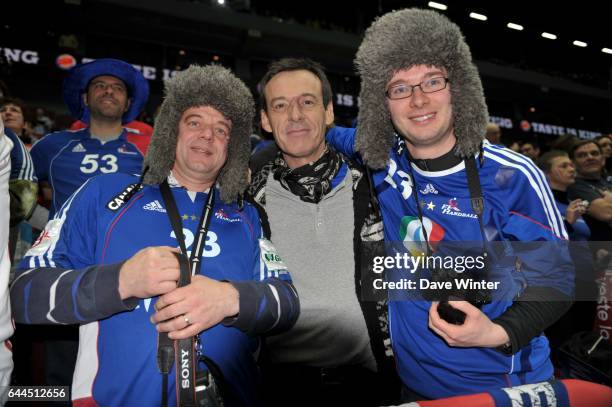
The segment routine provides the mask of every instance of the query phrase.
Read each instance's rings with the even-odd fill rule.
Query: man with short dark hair
[[[362,168],[346,159],[325,142],[325,133],[334,120],[331,87],[321,65],[307,59],[287,58],[272,62],[259,84],[262,128],[274,136],[276,147],[253,157],[255,164],[250,190],[256,201],[266,208],[270,222],[272,238],[291,270],[294,283],[300,295],[301,313],[295,326],[288,332],[267,338],[267,363],[264,368],[268,404],[272,406],[356,404],[366,406],[394,402],[393,386],[397,381],[388,338],[386,304],[365,300],[362,295],[359,277],[367,264],[367,249],[364,240],[382,239],[380,219],[369,192],[368,183]]]
[[[535,162],[538,158],[540,154],[540,150],[538,146],[534,143],[529,141],[521,144],[520,149],[520,153],[530,158],[531,160]]]
[[[188,387],[193,395],[193,375],[185,385],[190,369],[182,369],[191,358],[183,358],[183,347],[173,363],[177,373],[163,378],[160,365],[164,365],[164,354],[159,353],[158,342],[166,332],[171,340],[197,337],[190,350],[197,353],[195,371],[213,374],[217,387],[208,380],[197,384],[206,387],[199,405],[218,405],[213,392],[219,391],[226,406],[258,405],[258,371],[255,360],[259,334],[277,333],[292,326],[299,313],[299,302],[284,264],[264,232],[266,226],[265,213],[240,197],[247,184],[249,141],[254,113],[253,99],[246,85],[225,68],[211,65],[206,67],[192,66],[166,82],[165,97],[159,113],[142,175],[107,174],[90,179],[67,201],[55,218],[48,223],[39,242],[29,251],[11,288],[13,311],[16,321],[32,324],[80,324],[79,353],[73,379],[71,395],[74,405],[143,406],[161,405],[164,393],[169,406],[176,405],[175,392]],[[183,279],[177,258],[179,251],[189,262],[190,283],[177,286]],[[181,392],[182,405],[188,405]]]
[[[603,177],[602,173],[605,163],[604,157],[598,144],[591,140],[580,142],[573,147],[570,154],[578,172],[578,176],[575,183],[568,188],[568,196],[569,200],[580,199],[588,201],[589,205],[585,215],[585,219],[591,231],[591,241],[606,241],[611,240],[612,232],[612,182],[608,179]]]
[[[559,150],[551,150],[540,157],[538,164],[546,176],[556,200],[559,208],[566,221],[566,225],[574,225],[575,222],[580,220],[584,223],[581,217],[587,210],[588,204],[585,200],[579,199],[575,199],[570,202],[567,197],[567,188],[574,184],[576,180],[576,172],[574,163],[571,160],[567,152]],[[590,234],[587,227],[583,226],[579,232],[580,240],[587,240]]]
[[[27,113],[27,109],[25,104],[21,99],[8,98],[4,99],[0,99],[0,113],[5,123],[5,127],[11,130],[18,135],[21,140],[25,143],[31,145],[33,141],[31,140],[30,135],[25,132],[28,122],[29,121],[29,125],[32,126],[31,120],[28,121]]]

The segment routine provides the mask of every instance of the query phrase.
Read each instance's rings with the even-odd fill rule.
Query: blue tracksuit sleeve
[[[232,283],[239,293],[239,314],[234,318],[224,321],[225,326],[233,326],[250,335],[259,335],[265,333],[273,334],[284,331],[292,327],[297,320],[300,311],[298,294],[292,284],[288,271],[272,242],[264,238],[261,226],[257,241],[253,246],[253,281],[238,281]],[[255,225],[260,225],[259,219],[253,219]],[[256,214],[255,209],[251,213]]]
[[[334,126],[327,131],[326,136],[326,141],[337,151],[349,158],[361,162],[360,156],[355,149],[355,142],[356,128],[349,128]]]
[[[21,180],[25,180],[33,182],[38,182],[34,170],[34,166],[30,154],[24,144],[12,130],[5,128],[5,133],[13,143],[14,147],[11,151],[11,171],[10,180],[18,179]]]
[[[515,174],[515,178],[507,221],[503,228],[504,234],[514,240],[535,243],[520,246],[519,255],[522,262],[521,267],[528,286],[552,288],[568,296],[572,296],[574,287],[574,269],[569,256],[567,241],[567,235],[562,218],[555,204],[552,194],[543,174],[538,169],[527,167],[530,171]]]
[[[108,265],[90,266],[97,263],[94,258],[97,232],[97,220],[96,208],[99,204],[99,195],[96,182],[88,181],[70,198],[52,220],[48,222],[39,239],[23,258],[11,289],[11,299],[14,316],[17,322],[36,324],[83,324],[101,319],[136,306],[136,302],[120,300],[118,290],[118,277],[122,262]]]
[[[265,333],[272,334],[281,332],[290,329],[295,323],[299,314],[299,301],[296,290],[290,282],[281,280],[277,278],[269,278],[262,282],[249,281],[231,282],[239,293],[239,313],[237,317],[224,323],[224,325],[235,327],[250,335],[259,335]]]
[[[509,201],[508,218],[503,228],[504,233],[509,239],[530,242],[514,244],[515,253],[520,261],[517,266],[524,279],[525,287],[517,300],[500,316],[492,321],[504,328],[509,335],[511,347],[508,354],[513,354],[529,344],[532,339],[540,335],[542,331],[553,323],[565,313],[571,304],[574,286],[574,270],[569,254],[567,242],[567,235],[562,218],[555,204],[554,199],[543,174],[529,161],[515,174],[511,182],[512,188]]]
[[[70,269],[43,267],[22,271],[11,287],[11,304],[14,317],[17,323],[34,324],[83,324],[99,320],[120,312],[132,309],[137,305],[137,299],[122,301],[117,288],[120,268],[123,263],[102,266],[93,266],[81,269]]]

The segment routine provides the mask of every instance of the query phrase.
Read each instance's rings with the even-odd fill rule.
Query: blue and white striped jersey
[[[122,263],[141,249],[151,246],[178,246],[158,186],[146,185],[125,203],[125,194],[139,179],[125,174],[112,174],[95,177],[86,182],[64,205],[47,225],[40,238],[22,260],[16,280],[12,287],[12,301],[15,319],[21,323],[40,324],[81,324],[78,357],[73,379],[72,396],[75,405],[159,405],[162,379],[156,364],[157,331],[150,321],[157,298],[121,300],[118,293],[118,276]],[[250,318],[248,331],[257,334],[274,329],[285,329],[298,319],[299,305],[288,274],[271,243],[262,237],[262,228],[257,210],[247,202],[241,210],[236,204],[227,205],[215,197],[212,217],[204,248],[201,273],[214,279],[251,284],[253,288],[265,292],[245,309],[242,302],[247,300],[240,289],[241,309],[238,319]],[[236,328],[241,323],[237,322],[233,326],[217,325],[201,333],[201,350],[220,367],[238,399],[245,405],[252,405],[256,399],[257,371],[254,355],[260,342]],[[190,250],[207,194],[191,192],[174,185],[172,191],[182,218],[186,247]],[[174,369],[169,379],[169,394],[175,394],[175,375]],[[170,406],[177,402],[170,396]]]
[[[37,183],[34,167],[31,156],[23,142],[19,138],[12,130],[5,128],[4,130],[6,135],[13,143],[13,148],[11,151],[11,167],[10,180],[19,179]]]
[[[508,356],[490,348],[467,348],[451,347],[428,327],[428,314],[431,303],[423,300],[402,300],[389,302],[390,327],[393,347],[398,363],[398,369],[403,382],[413,390],[430,398],[439,398],[481,392],[490,389],[548,380],[554,373],[549,357],[548,341],[543,335],[534,337],[529,344],[513,355]],[[464,161],[444,171],[425,171],[410,162],[399,138],[389,154],[389,161],[386,169],[373,172],[373,181],[380,204],[385,227],[384,232],[386,242],[424,241],[413,189],[413,181],[416,188],[424,224],[430,242],[443,241],[482,242],[482,236],[477,217],[472,209]],[[504,147],[492,145],[485,141],[483,165],[477,164],[484,201],[483,225],[487,241],[558,241],[567,239],[567,233],[544,174],[529,159]],[[521,254],[522,267],[496,268],[494,272],[506,274],[501,278],[505,301],[494,301],[483,306],[482,311],[491,319],[501,316],[526,286],[554,288],[566,295],[572,296],[574,278],[572,265],[567,251],[554,251],[552,245],[541,245],[539,250]],[[349,156],[355,156],[354,148],[355,130],[335,127],[328,132],[327,139],[337,150]]]

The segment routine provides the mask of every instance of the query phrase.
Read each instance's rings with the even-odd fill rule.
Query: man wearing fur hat
[[[442,242],[476,242],[477,252],[492,259],[493,241],[557,241],[568,237],[543,174],[529,160],[505,148],[483,141],[488,117],[481,81],[467,45],[458,27],[444,16],[429,10],[407,9],[383,15],[368,29],[355,59],[362,80],[357,131],[336,128],[328,137],[340,150],[348,154],[356,151],[367,165],[374,169],[373,180],[382,211],[386,242],[419,247],[429,255],[440,249]],[[513,264],[505,267],[490,260],[483,263],[485,275],[497,275],[500,280],[499,291],[483,293],[480,297],[465,297],[463,292],[445,298],[452,301],[406,300],[390,301],[389,310],[392,342],[407,399],[440,398],[547,380],[553,376],[548,340],[540,333],[568,309],[572,292],[573,271],[566,251],[552,251],[551,245],[524,254],[506,244]],[[456,274],[455,270],[434,270],[429,278]]]
[[[224,385],[220,387],[226,405],[257,405],[257,369],[254,358],[258,343],[255,335],[278,332],[291,327],[299,312],[299,303],[288,274],[274,247],[262,234],[266,224],[253,205],[237,199],[246,186],[250,135],[254,113],[253,100],[248,88],[227,69],[217,66],[193,66],[169,80],[141,177],[125,174],[104,175],[87,181],[67,202],[44,230],[42,239],[27,253],[11,291],[15,320],[24,323],[80,324],[79,354],[72,384],[72,400],[78,404],[159,406],[162,377],[156,363],[158,333],[167,332],[171,340],[200,336],[195,350],[208,358],[206,365]],[[183,254],[190,257],[193,276],[190,284],[177,288],[179,269],[177,245]],[[176,390],[175,376],[171,373],[166,391],[172,396]],[[175,404],[174,397],[169,397],[170,406]],[[199,358],[198,369],[205,369]]]

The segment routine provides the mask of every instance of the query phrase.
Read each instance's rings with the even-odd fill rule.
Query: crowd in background
[[[51,109],[29,105],[27,101],[20,99],[18,90],[11,91],[0,79],[0,110],[5,126],[16,134],[28,150],[43,137],[47,134],[68,129],[75,130],[84,127],[82,123],[64,112],[57,112]],[[555,176],[556,167],[551,170],[551,163],[546,160],[550,152],[557,155],[561,152],[566,153],[573,175],[568,178],[572,185],[575,180],[583,177],[580,166],[573,154],[576,148],[583,146],[586,140],[571,135],[549,136],[545,139],[532,136],[523,137],[504,132],[497,124],[489,123],[486,138],[493,144],[503,145],[530,158],[547,174],[549,180]],[[612,190],[612,133],[593,138],[591,145],[596,146],[602,157],[592,157],[602,162],[596,166],[601,166],[601,181]],[[24,226],[17,242],[17,247],[13,246],[14,265],[31,245],[39,230],[34,229],[33,234],[28,226]],[[146,111],[142,111],[132,127],[145,128],[144,132],[150,134],[153,123],[153,116]],[[251,141],[252,150],[257,151],[270,142],[270,135],[261,129],[260,134],[253,134]],[[49,192],[42,189],[39,193],[39,202],[48,207],[50,197]],[[598,234],[599,240],[609,240],[612,234]],[[575,197],[582,200],[588,197]],[[567,222],[570,227],[574,222]]]
[[[487,128],[486,138],[493,144],[502,144],[522,154],[538,165],[546,176],[572,241],[587,242],[609,241],[612,235],[612,135],[604,135],[592,140],[585,140],[568,135],[547,139],[544,145],[533,139],[522,139],[504,134],[496,124],[490,123]],[[16,134],[28,150],[47,134],[68,129],[78,129],[84,127],[71,116],[42,108],[28,105],[27,101],[21,100],[17,89],[10,90],[1,82],[0,112],[5,126]],[[593,301],[585,301],[576,304],[565,318],[549,329],[557,339],[553,345],[558,347],[576,331],[597,329],[596,313]],[[11,254],[14,267],[32,245],[41,230],[24,221],[19,223],[17,232],[11,234]],[[17,378],[28,382],[44,380],[35,376],[34,369],[24,373],[35,360],[42,350],[35,345],[33,350],[28,351],[26,364],[16,368]],[[593,266],[597,273],[597,261],[602,265],[607,264],[610,257],[609,248],[604,245],[585,249],[594,254],[595,262]],[[41,185],[38,192],[38,205],[49,207],[51,196],[48,189]],[[252,136],[251,145],[253,151],[262,147],[259,143],[269,143],[269,135]],[[592,276],[583,276],[586,291],[595,289]],[[152,125],[153,119],[143,111],[139,116],[139,122]],[[577,276],[577,287],[581,284],[578,280],[582,277]],[[25,356],[17,354],[16,359]]]

